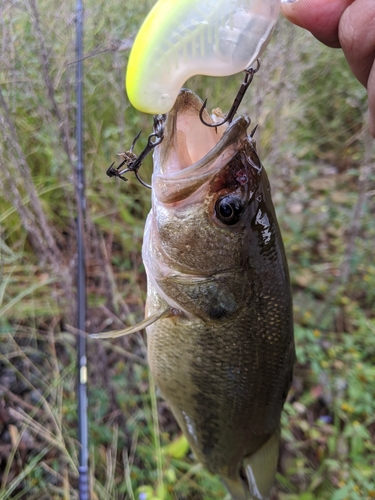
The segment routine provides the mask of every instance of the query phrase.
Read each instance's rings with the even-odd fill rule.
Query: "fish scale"
[[[208,325],[202,322],[179,324],[169,319],[162,320],[148,327],[148,341],[149,363],[156,382],[165,398],[169,401],[176,417],[198,458],[212,473],[222,474],[226,468],[233,468],[233,474],[239,469],[242,458],[255,451],[259,446],[259,441],[265,441],[278,425],[283,401],[285,378],[280,380],[278,374],[290,368],[293,357],[282,364],[279,354],[280,349],[276,350],[274,356],[269,355],[269,339],[259,336],[263,326],[260,322],[258,329],[251,330],[247,325],[254,317],[250,308],[249,314],[238,318],[234,324]],[[267,333],[276,344],[280,337],[276,321],[275,330]],[[194,423],[194,434],[189,431],[183,413]],[[276,376],[276,382],[267,388],[267,382]],[[230,371],[232,377],[228,376],[228,367],[232,367]],[[264,378],[266,383],[258,384]],[[286,373],[289,382],[290,374]]]

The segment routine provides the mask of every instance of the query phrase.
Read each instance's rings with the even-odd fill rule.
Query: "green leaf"
[[[173,458],[177,458],[178,459],[182,458],[186,456],[188,452],[190,447],[188,442],[185,436],[183,434],[176,439],[166,446],[162,448],[162,451],[167,455]]]
[[[351,488],[348,485],[343,488],[336,491],[331,498],[331,500],[342,500],[349,495],[349,492]]]

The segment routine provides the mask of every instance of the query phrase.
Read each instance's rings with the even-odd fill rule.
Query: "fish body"
[[[280,416],[291,382],[295,353],[293,335],[292,302],[287,264],[282,240],[271,197],[269,181],[257,154],[254,141],[246,132],[251,120],[242,115],[224,131],[206,127],[200,122],[198,112],[203,102],[193,93],[183,88],[167,118],[164,142],[154,150],[154,163],[152,209],[146,221],[143,251],[148,283],[146,315],[152,316],[169,309],[172,313],[147,326],[148,360],[156,383],[167,401],[199,461],[213,473],[219,474],[235,500],[266,497],[273,482],[278,459]]]

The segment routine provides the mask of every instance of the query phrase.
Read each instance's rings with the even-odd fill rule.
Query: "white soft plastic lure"
[[[149,14],[139,32],[130,55],[126,79],[126,86],[129,98],[134,107],[143,112],[155,114],[168,112],[172,107],[182,86],[189,77],[196,75],[219,76],[229,76],[242,71],[253,63],[266,47],[275,25],[279,13],[281,0],[159,0]]]

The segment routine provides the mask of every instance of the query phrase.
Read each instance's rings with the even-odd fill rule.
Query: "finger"
[[[338,28],[340,19],[345,10],[355,0],[299,0],[294,3],[282,3],[282,13],[288,20],[301,27],[310,31],[318,40],[331,47],[340,47]]]
[[[356,0],[344,13],[340,21],[339,28],[339,39],[346,58],[356,78],[367,88],[368,79],[375,59],[375,2],[367,0]]]

